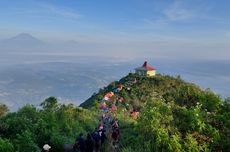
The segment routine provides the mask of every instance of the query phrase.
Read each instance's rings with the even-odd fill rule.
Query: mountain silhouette
[[[41,40],[27,33],[22,33],[8,39],[4,40],[0,42],[0,51],[7,51],[11,50],[13,51],[24,50],[22,51],[30,50],[34,50],[43,49],[47,47],[47,44]]]
[[[45,43],[40,40],[27,33],[22,33],[20,34],[19,34],[13,37],[6,40],[5,41],[5,42],[14,43],[24,44],[25,43],[35,44],[40,45]]]

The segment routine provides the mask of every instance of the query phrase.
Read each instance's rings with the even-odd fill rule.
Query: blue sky
[[[152,53],[161,56],[170,56],[177,53],[180,56],[193,57],[226,59],[230,59],[230,17],[230,9],[229,11],[230,1],[226,0],[133,0],[42,0],[10,0],[6,1],[2,0],[0,3],[0,38],[4,39],[20,33],[29,33],[45,41],[56,42],[71,40],[75,40],[79,43],[90,45],[100,44],[102,51],[111,50],[109,54],[113,56],[115,51],[127,52],[126,57],[133,53],[133,57],[139,56],[144,52],[147,54]]]

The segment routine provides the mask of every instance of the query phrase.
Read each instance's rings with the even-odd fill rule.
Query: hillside
[[[134,74],[130,74],[117,82],[112,82],[109,86],[99,91],[99,93],[95,94],[79,106],[90,109],[97,109],[101,100],[106,93],[116,88],[118,84],[123,84],[123,90],[117,93],[110,99],[116,101],[121,97],[125,98],[122,104],[120,102],[116,102],[118,109],[118,118],[120,118],[122,130],[122,139],[120,143],[124,150],[125,151],[197,151],[227,151],[230,147],[230,111],[230,106],[227,100],[222,102],[221,98],[210,90],[203,90],[197,85],[183,81],[179,76],[175,77],[160,75],[151,78],[141,77]],[[123,117],[127,114],[124,109],[131,111],[136,110],[140,112],[139,118],[134,121]]]
[[[0,104],[0,151],[39,151],[45,143],[51,145],[52,151],[63,152],[63,146],[67,143],[74,143],[74,139],[82,132],[85,136],[88,132],[93,132],[95,126],[97,126],[99,117],[103,112],[98,113],[101,102],[108,93],[112,94],[107,101],[107,107],[112,109],[115,105],[118,110],[109,110],[109,113],[114,119],[119,121],[120,135],[117,152],[134,152],[175,151],[181,152],[182,151],[228,151],[230,147],[230,110],[229,97],[224,101],[217,95],[210,90],[203,90],[197,85],[183,81],[179,76],[175,77],[159,74],[153,77],[142,77],[135,74],[130,74],[117,81],[113,82],[109,85],[90,97],[90,98],[80,105],[82,108],[73,106],[72,104],[67,105],[58,103],[56,98],[52,97],[48,98],[38,107],[27,105],[21,108],[19,111],[6,114],[7,107]],[[109,151],[109,138],[105,145],[104,151]]]
[[[116,88],[118,84],[122,84],[125,89],[118,93],[118,96],[124,97],[126,103],[131,105],[135,107],[142,107],[146,104],[148,100],[160,100],[167,103],[168,102],[173,101],[177,104],[181,106],[191,107],[196,105],[198,101],[199,102],[206,102],[200,100],[204,100],[206,95],[212,95],[217,101],[221,99],[209,90],[203,90],[198,86],[194,84],[183,81],[179,76],[175,78],[171,76],[166,75],[166,76],[158,74],[154,77],[150,78],[145,77],[141,77],[135,74],[129,74],[128,76],[124,77],[118,81],[113,82],[109,85],[103,89],[99,89],[99,93],[93,95],[83,103],[80,106],[84,108],[91,108],[98,105],[99,102],[103,97],[105,93],[111,91]],[[208,108],[214,108],[213,106]],[[207,109],[210,110],[212,109]]]

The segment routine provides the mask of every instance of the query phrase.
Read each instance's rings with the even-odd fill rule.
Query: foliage
[[[5,139],[2,139],[0,136],[0,151],[3,152],[13,152],[14,150],[13,145],[12,142],[11,144],[9,140]]]
[[[210,90],[202,90],[197,85],[183,81],[180,76],[176,77],[165,75],[157,75],[154,77],[142,77],[135,74],[130,74],[120,80],[112,83],[107,87],[100,89],[98,93],[93,95],[80,106],[82,107],[76,107],[71,104],[68,105],[60,104],[55,97],[51,97],[42,102],[40,109],[31,105],[27,105],[16,112],[6,114],[7,110],[0,110],[0,150],[9,151],[37,151],[46,143],[50,144],[53,151],[62,151],[63,144],[68,143],[73,143],[76,136],[81,132],[85,134],[89,131],[93,130],[97,123],[97,119],[95,119],[100,102],[106,93],[116,88],[119,83],[123,84],[123,89],[115,94],[112,100],[117,100],[121,97],[125,98],[123,103],[116,102],[118,109],[117,116],[120,121],[121,135],[119,143],[120,151],[126,152],[135,151],[140,152],[169,151],[183,152],[188,151],[228,151],[230,147],[230,98],[226,98],[224,101],[217,95]],[[133,109],[141,111],[138,119],[134,120],[129,117],[129,114]]]
[[[66,143],[74,143],[77,136],[80,132],[86,133],[93,130],[96,124],[95,116],[96,116],[94,112],[79,108],[72,105],[73,104],[65,105],[59,104],[55,97],[50,97],[45,100],[41,105],[43,106],[39,109],[31,105],[27,105],[22,108],[16,112],[10,113],[6,115],[0,119],[0,138],[0,147],[6,151],[14,151],[27,152],[40,151],[43,145],[47,143],[52,146],[52,151],[60,152],[63,151],[63,145]]]
[[[131,110],[137,107],[141,107],[140,116],[136,123],[131,123],[127,120],[125,121],[121,120],[123,125],[121,133],[122,135],[121,144],[123,148],[123,151],[144,151],[148,152],[157,151],[228,151],[230,148],[230,112],[229,97],[224,101],[209,89],[205,90],[200,89],[197,85],[183,81],[180,77],[176,77],[157,75],[158,76],[148,78],[139,76],[134,74],[130,74],[122,79],[117,83],[122,83],[125,88],[131,88],[131,90],[124,89],[117,94],[117,97],[121,96],[125,98],[125,103],[131,105]],[[92,98],[87,99],[87,106],[83,102],[82,106],[86,108],[92,108],[97,100],[102,98],[106,91],[110,91],[115,88],[111,87],[102,90]],[[136,81],[134,84],[134,78]]]

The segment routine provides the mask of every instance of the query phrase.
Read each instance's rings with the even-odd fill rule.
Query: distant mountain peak
[[[72,45],[73,46],[74,45],[75,46],[79,44],[77,41],[73,40],[70,40],[66,41],[67,46],[68,45]]]
[[[37,47],[42,47],[46,46],[46,43],[31,35],[32,34],[25,33],[21,33],[15,36],[10,38],[3,41],[2,42],[2,47],[7,48],[12,50],[16,50],[20,49],[25,50],[23,49],[27,49],[31,50],[29,49]]]
[[[15,36],[26,36],[33,37],[31,34],[27,33],[21,33]]]
[[[8,39],[7,41],[31,41],[35,42],[44,43],[42,41],[36,38],[30,34],[26,33],[21,33],[13,37]]]

